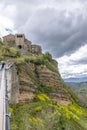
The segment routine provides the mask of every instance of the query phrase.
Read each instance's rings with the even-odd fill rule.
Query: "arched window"
[[[22,46],[20,45],[17,46],[19,47],[17,48],[22,49]]]

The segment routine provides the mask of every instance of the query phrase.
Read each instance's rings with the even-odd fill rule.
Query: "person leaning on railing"
[[[1,65],[1,71],[4,67],[5,63],[3,60],[1,63],[2,67]]]

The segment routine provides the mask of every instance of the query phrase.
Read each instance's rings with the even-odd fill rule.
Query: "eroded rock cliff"
[[[37,94],[38,93],[45,93],[49,95],[55,102],[58,102],[64,105],[71,103],[70,99],[71,99],[70,95],[66,90],[64,86],[64,83],[58,71],[58,62],[53,59],[51,54],[47,52],[46,54],[39,53],[39,55],[36,54],[31,51],[31,53],[21,53],[21,49],[23,48],[20,48],[19,49],[13,46],[15,43],[15,41],[13,45],[12,39],[8,39],[9,38],[11,38],[8,36],[5,37],[8,38],[4,40],[7,40],[3,42],[2,43],[0,50],[0,61],[4,60],[9,62],[9,60],[14,63],[13,64],[9,69],[7,72],[7,74],[9,98],[10,103],[27,102],[29,102],[33,100]],[[23,45],[27,46],[26,45],[25,39],[24,41],[22,36],[21,40],[23,40]],[[34,51],[38,49],[35,48],[38,46],[33,46]],[[21,42],[17,42],[19,46],[19,47],[21,46]],[[24,48],[25,52],[27,48]],[[4,44],[7,42],[9,44]],[[11,37],[12,38],[13,38],[12,34]],[[20,39],[19,36],[18,39]]]
[[[66,91],[65,90],[64,86],[63,81],[59,73],[60,72],[55,72],[50,69],[45,65],[41,64],[42,65],[38,65],[34,63],[30,62],[25,62],[19,65],[17,65],[19,81],[19,97],[18,95],[19,102],[28,102],[33,100],[37,93],[42,91],[44,91],[40,89],[49,89],[48,95],[56,102],[58,102],[62,104],[62,103],[66,105],[67,104],[71,103],[70,98],[70,97]]]

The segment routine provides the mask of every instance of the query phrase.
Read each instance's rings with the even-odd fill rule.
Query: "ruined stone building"
[[[31,41],[30,41],[26,39],[24,34],[16,34],[14,35],[10,34],[8,35],[3,37],[3,42],[8,45],[12,47],[14,47],[18,49],[22,54],[27,54],[38,55],[42,54],[42,51],[41,46],[37,45],[32,45]]]

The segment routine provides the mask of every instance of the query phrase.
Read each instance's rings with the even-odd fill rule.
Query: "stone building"
[[[24,34],[16,34],[15,37],[16,46],[20,49],[23,48],[24,44],[25,38]]]
[[[3,37],[3,42],[6,44],[10,45],[12,48],[12,46],[16,48],[23,54],[39,55],[43,53],[42,52],[41,46],[37,45],[32,45],[31,41],[30,41],[26,39],[24,34],[16,34],[14,35],[10,34],[8,35]]]
[[[42,53],[42,51],[41,46],[37,45],[31,45],[31,53],[34,54],[38,55]]]

